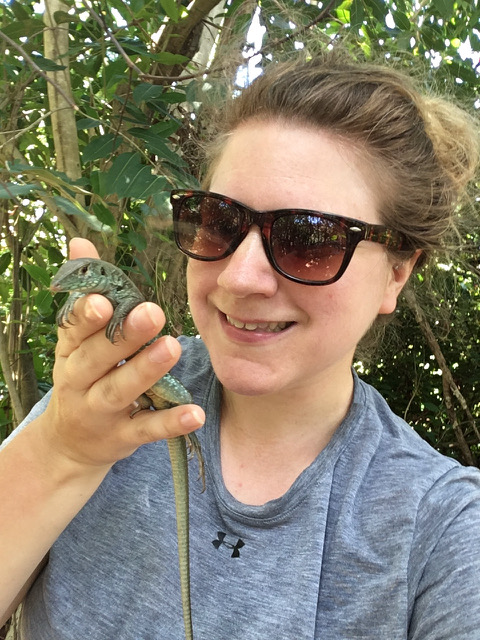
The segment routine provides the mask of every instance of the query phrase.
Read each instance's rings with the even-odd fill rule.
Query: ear
[[[382,304],[379,310],[379,314],[389,314],[395,311],[399,294],[409,278],[416,263],[421,254],[421,250],[417,250],[411,258],[402,262],[393,262],[391,265],[390,277],[386,287]]]

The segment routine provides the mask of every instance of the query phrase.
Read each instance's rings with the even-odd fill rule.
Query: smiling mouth
[[[258,330],[266,332],[275,333],[282,331],[287,328],[293,324],[293,322],[279,321],[281,322],[261,322],[259,323],[243,322],[228,315],[225,315],[226,319],[228,323],[236,328],[245,330],[250,331],[254,331]]]

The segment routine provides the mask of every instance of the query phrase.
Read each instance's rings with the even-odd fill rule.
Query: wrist
[[[17,437],[22,440],[19,444],[25,457],[25,463],[29,464],[30,468],[35,468],[39,478],[44,480],[46,485],[50,485],[52,488],[77,482],[98,485],[111,468],[112,464],[97,464],[92,461],[81,460],[71,452],[68,452],[67,447],[62,445],[60,440],[52,431],[50,423],[46,414],[42,415],[30,423]]]

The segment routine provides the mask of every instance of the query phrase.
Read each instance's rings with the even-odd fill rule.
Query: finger
[[[83,238],[75,237],[70,241],[69,246],[69,259],[74,259],[82,257],[91,258],[99,258],[99,255],[95,246],[92,242]]]
[[[187,434],[201,427],[205,421],[205,414],[203,410],[200,406],[191,404],[192,405],[184,405],[161,411],[142,411],[135,415],[132,421],[133,428],[125,432],[124,437],[128,439],[131,438],[131,445],[137,446],[167,438],[172,438]]]
[[[91,294],[78,299],[74,306],[73,312],[69,315],[68,322],[63,326],[59,328],[56,353],[57,357],[67,357],[88,337],[95,334],[106,326],[113,313],[113,308],[111,304],[105,297],[98,294]]]
[[[177,361],[181,354],[181,348],[178,342],[171,336],[164,336],[121,366],[112,368],[107,374],[98,378],[88,391],[88,400],[89,406],[103,413],[122,410],[132,405],[141,394],[162,378]]]
[[[95,412],[95,423],[90,420],[85,421],[85,412],[80,416],[74,416],[73,423],[77,428],[69,428],[66,432],[60,433],[56,430],[47,429],[46,436],[51,438],[51,449],[59,451],[70,459],[86,465],[111,464],[130,455],[141,445],[163,439],[176,437],[188,434],[202,426],[206,417],[201,407],[194,405],[183,405],[162,411],[141,411],[132,418],[125,411],[114,414],[104,415]],[[67,420],[64,413],[55,411],[55,399],[54,395],[46,410],[51,413],[48,425],[58,422],[63,425]],[[68,418],[69,425],[73,424],[70,412]]]
[[[64,365],[63,374],[72,380],[71,384],[77,389],[86,390],[108,373],[116,370],[118,362],[129,357],[147,342],[158,334],[164,325],[165,317],[160,307],[154,303],[146,302],[135,308],[128,316],[125,325],[125,339],[120,337],[114,345],[106,338],[103,326],[94,334],[87,337],[72,349],[70,345],[66,345],[64,353],[69,356]],[[114,405],[119,402],[117,398],[122,396],[130,388],[129,403],[152,384],[176,363],[181,352],[180,346],[176,340],[167,341],[163,338],[150,346],[133,367],[127,367],[132,370],[131,377],[138,375],[134,367],[138,366],[143,368],[152,367],[152,373],[147,378],[146,386],[141,386],[143,377],[140,381],[140,391],[137,385],[132,386],[132,379],[120,392],[120,396],[115,393],[116,381],[110,377],[106,381],[108,389],[107,397],[110,397],[110,386],[114,388],[112,395]],[[157,353],[157,362],[154,361]]]

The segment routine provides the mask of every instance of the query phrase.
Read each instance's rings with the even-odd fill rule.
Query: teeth
[[[226,317],[229,324],[235,327],[240,329],[244,329],[249,331],[253,331],[258,329],[269,332],[278,332],[286,328],[289,323],[284,321],[278,322],[245,323],[238,320],[227,315]]]

